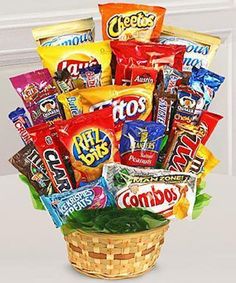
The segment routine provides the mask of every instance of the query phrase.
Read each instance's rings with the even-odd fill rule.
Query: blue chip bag
[[[114,205],[114,200],[112,194],[108,190],[105,178],[101,177],[96,180],[81,187],[77,189],[61,193],[53,194],[49,196],[41,196],[41,200],[46,209],[47,209],[53,220],[53,221],[57,228],[61,226],[66,223],[66,219],[72,212],[77,211],[84,209],[94,209],[103,208]]]
[[[126,121],[124,125],[120,142],[120,147],[121,163],[125,165],[133,166],[150,167],[154,167],[156,164],[161,143],[163,136],[164,138],[165,127],[162,123],[156,122],[150,122],[138,120],[133,121]]]

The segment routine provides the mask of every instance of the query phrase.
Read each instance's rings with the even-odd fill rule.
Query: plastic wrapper
[[[104,40],[126,40],[135,39],[141,41],[149,41],[151,40],[156,41],[160,34],[163,22],[166,9],[161,7],[136,4],[120,3],[109,3],[105,4],[99,4],[99,8],[102,18],[102,31]]]
[[[96,183],[89,184],[74,190],[58,194],[54,194],[50,196],[42,196],[41,200],[43,204],[48,211],[51,216],[53,221],[57,228],[61,226],[70,215],[72,212],[87,209],[91,209],[104,208],[113,205],[114,201],[112,195],[108,191],[107,186],[105,180],[101,176]]]
[[[152,212],[161,214],[168,219],[178,218],[176,219],[192,218],[192,212],[196,196],[196,176],[189,173],[173,172],[166,170],[148,169],[144,169],[126,166],[115,163],[105,164],[103,171],[103,176],[107,181],[108,187],[115,197],[116,205],[120,208],[139,207]]]
[[[75,89],[75,85],[73,81],[72,77],[70,73],[67,69],[68,68],[65,68],[59,71],[55,72],[54,81],[55,81],[60,93],[65,93],[71,91]]]
[[[95,24],[92,18],[88,18],[86,19],[82,19],[60,23],[54,24],[53,25],[37,27],[32,29],[33,36],[38,46],[60,46],[77,45],[83,43],[90,42],[94,42],[95,33],[94,28],[95,30]]]
[[[152,167],[156,165],[162,139],[164,137],[165,127],[163,124],[154,122],[147,122],[139,120],[134,121],[130,121],[126,122],[123,127],[122,134],[120,142],[120,147],[121,163],[127,165],[131,166]]]

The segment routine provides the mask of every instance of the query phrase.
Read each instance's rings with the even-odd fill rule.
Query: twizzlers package
[[[166,9],[161,7],[135,4],[119,3],[109,3],[105,4],[99,4],[99,8],[102,18],[102,24],[103,40],[126,40],[135,39],[141,41],[156,41],[160,34],[163,22]]]
[[[103,171],[103,177],[107,180],[108,188],[113,193],[117,206],[121,208],[138,207],[148,210],[155,213],[159,213],[168,218],[174,218],[183,219],[187,217],[191,218],[196,195],[196,176],[189,173],[173,172],[165,170],[149,169],[144,169],[126,166],[115,163],[105,164]]]
[[[114,124],[112,116],[112,107],[108,107],[105,109],[91,113],[80,115],[68,120],[57,121],[55,125],[59,138],[69,153],[71,162],[77,184],[82,181],[86,182],[93,181],[102,175],[102,168],[105,163],[113,161],[119,161],[119,154],[118,152],[114,129]]]

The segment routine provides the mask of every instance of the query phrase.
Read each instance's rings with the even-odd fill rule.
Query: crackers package
[[[186,51],[183,64],[183,71],[190,72],[194,66],[199,68],[202,67],[206,68],[210,65],[221,42],[221,40],[219,37],[208,34],[191,31],[180,28],[173,26],[164,26],[159,40],[160,43],[165,44],[186,45]]]
[[[76,181],[77,184],[82,181],[87,182],[92,181],[100,177],[102,173],[102,168],[105,163],[115,161],[119,161],[119,155],[115,135],[113,118],[112,117],[112,107],[106,107],[108,108],[96,112],[80,115],[68,120],[57,121],[55,125],[59,138],[69,153]]]
[[[95,25],[93,18],[88,18],[86,19],[82,19],[54,24],[53,25],[37,27],[32,29],[33,36],[38,46],[59,46],[76,45],[87,42],[94,42],[95,33],[94,29]]]
[[[84,74],[88,67],[99,66],[101,75],[100,80],[100,85],[107,85],[111,84],[111,69],[110,65],[111,61],[111,50],[109,41],[102,41],[100,42],[88,43],[75,46],[62,46],[44,47],[40,46],[37,50],[41,58],[43,65],[48,68],[52,76],[54,76],[56,72],[60,72],[65,69],[68,70],[77,87],[83,88],[87,83],[87,79]]]
[[[161,7],[135,4],[119,3],[109,3],[105,4],[99,4],[99,8],[102,18],[102,24],[103,40],[126,40],[135,39],[141,41],[156,41],[160,34],[163,22],[166,9]]]
[[[81,98],[82,109],[83,113],[92,112],[103,108],[109,105],[113,105],[113,117],[115,125],[115,129],[117,134],[117,139],[119,140],[124,121],[141,119],[139,120],[149,121],[151,120],[152,108],[152,102],[154,86],[155,85],[147,83],[148,84],[143,84],[131,86],[118,86],[114,85],[102,87],[83,89],[79,91]]]

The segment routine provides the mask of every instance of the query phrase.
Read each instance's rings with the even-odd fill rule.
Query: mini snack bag
[[[162,7],[136,4],[116,3],[109,3],[105,4],[99,4],[99,8],[102,18],[102,24],[103,40],[126,40],[135,39],[141,41],[156,41],[160,34],[163,22],[166,9]]]
[[[115,161],[119,161],[119,155],[115,136],[114,125],[112,114],[112,109],[110,106],[105,109],[90,113],[80,115],[68,120],[58,121],[55,124],[56,129],[60,140],[63,144],[69,153],[72,166],[77,184],[81,182],[81,181],[86,182],[92,181],[100,177],[102,173],[102,168],[105,163]]]
[[[81,98],[79,94],[79,89],[75,89],[75,90],[65,93],[59,94],[57,98],[60,103],[62,104],[66,120],[76,116],[80,114],[82,114],[82,107]]]
[[[29,182],[35,189],[39,195],[48,195],[52,194],[54,190],[53,189],[52,184],[49,178],[46,170],[42,160],[39,155],[32,142],[28,144],[9,159],[9,162],[22,174],[27,178]]]
[[[59,193],[65,192],[73,189],[73,185],[69,171],[66,165],[65,158],[63,156],[65,151],[60,148],[58,140],[55,136],[56,135],[52,132],[52,128],[49,128],[48,124],[44,123],[46,124],[41,124],[28,129],[28,131],[39,154],[42,160],[47,171],[47,173],[52,183],[54,190]]]
[[[200,33],[179,28],[172,26],[163,26],[163,27],[159,41],[160,43],[170,45],[174,44],[181,45],[186,45],[186,52],[184,58],[183,65],[183,71],[187,72],[191,72],[191,71],[194,66],[199,68],[201,67],[206,68],[210,65],[221,42],[220,38],[215,36],[203,33]]]
[[[133,166],[150,167],[154,167],[156,164],[161,143],[165,131],[165,127],[163,124],[154,122],[147,122],[139,120],[134,121],[126,121],[124,124],[121,137],[120,144],[121,163],[125,165]]]
[[[94,32],[95,24],[92,17],[85,19],[81,19],[73,21],[68,21],[68,22],[53,24],[55,25],[37,27],[32,29],[33,36],[38,46],[59,46],[78,45],[82,43],[89,42],[93,42],[95,36]]]
[[[68,68],[64,68],[63,70],[55,72],[54,80],[60,93],[63,93],[71,91],[75,89],[75,85],[73,81],[72,77],[70,73],[67,69]]]
[[[79,91],[81,98],[82,108],[83,113],[87,113],[95,111],[111,105],[113,106],[113,117],[115,125],[115,129],[117,134],[117,140],[119,140],[121,135],[121,131],[125,120],[134,120],[138,119],[146,121],[150,121],[152,112],[152,102],[154,86],[153,84],[139,84],[141,85],[129,86],[117,86],[115,85],[95,88],[83,89]]]
[[[77,87],[83,88],[84,86],[88,84],[88,78],[83,76],[86,68],[90,68],[101,65],[101,69],[100,72],[101,76],[100,85],[107,85],[111,84],[111,69],[110,65],[111,61],[111,52],[110,43],[107,41],[102,41],[100,42],[88,43],[75,46],[54,46],[49,48],[40,46],[37,50],[41,58],[43,65],[48,68],[52,76],[54,76],[56,72],[60,72],[66,68],[67,68]],[[96,75],[98,75],[96,70]]]
[[[191,218],[196,195],[196,176],[190,173],[174,172],[166,170],[148,169],[144,169],[126,166],[115,163],[105,164],[103,171],[103,177],[107,180],[108,188],[112,193],[115,199],[116,205],[120,208],[139,207],[152,212],[161,214],[166,218],[171,219],[176,218],[178,219]]]

